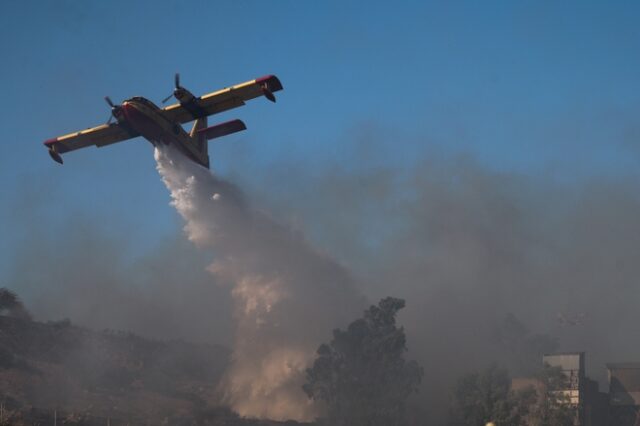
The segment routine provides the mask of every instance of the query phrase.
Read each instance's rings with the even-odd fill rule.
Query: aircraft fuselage
[[[171,121],[163,114],[162,110],[152,102],[145,98],[141,97],[134,97],[127,100],[122,103],[120,113],[115,116],[120,124],[129,128],[151,142],[154,146],[161,144],[167,145],[172,144],[193,160],[201,164],[202,160],[198,156],[196,148],[193,144],[189,135],[180,124]],[[207,167],[209,165],[202,164]]]

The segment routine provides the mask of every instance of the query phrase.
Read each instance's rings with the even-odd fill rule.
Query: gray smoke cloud
[[[452,382],[467,371],[484,367],[494,361],[511,364],[509,349],[494,338],[506,315],[513,314],[533,333],[545,334],[557,340],[559,351],[587,351],[588,375],[606,384],[605,362],[640,359],[640,343],[633,337],[640,318],[638,277],[640,273],[640,200],[639,183],[634,177],[594,178],[564,183],[541,177],[494,171],[467,156],[453,157],[437,156],[418,162],[410,172],[382,166],[353,172],[347,167],[332,166],[330,174],[289,184],[277,176],[262,176],[261,181],[273,186],[283,185],[278,206],[297,206],[294,214],[318,244],[341,257],[367,285],[367,293],[372,300],[388,294],[407,299],[407,308],[400,313],[400,321],[406,328],[410,353],[426,367],[421,398],[428,407],[428,416],[436,425],[443,420]],[[325,229],[334,229],[337,223],[319,205],[339,206],[343,218],[364,218],[327,235]],[[558,321],[558,314],[584,317],[580,324],[571,327]],[[315,200],[307,201],[307,193],[316,194]]]
[[[234,305],[235,334],[232,363],[221,386],[227,403],[242,416],[276,419],[311,420],[320,413],[301,391],[306,367],[312,363],[318,344],[329,337],[332,329],[350,320],[364,307],[364,301],[357,291],[350,273],[334,260],[310,246],[301,235],[280,225],[266,214],[251,207],[237,188],[190,161],[171,148],[155,148],[157,168],[173,199],[172,204],[186,221],[185,231],[189,239],[198,246],[213,248],[216,260],[207,269],[220,281],[229,283]]]
[[[513,314],[533,332],[549,335],[557,339],[559,350],[586,350],[588,374],[605,384],[604,362],[640,360],[640,345],[634,337],[640,317],[638,277],[640,273],[640,182],[633,176],[587,178],[566,183],[539,176],[495,171],[468,157],[429,156],[407,171],[388,165],[376,158],[346,158],[347,165],[321,163],[316,170],[283,162],[268,165],[263,174],[249,180],[241,168],[229,173],[245,192],[190,165],[174,163],[170,185],[175,200],[190,201],[179,206],[194,246],[178,236],[131,266],[122,253],[129,244],[124,236],[105,235],[96,224],[86,221],[75,232],[59,225],[43,227],[41,218],[25,215],[26,240],[17,245],[8,286],[18,292],[29,309],[41,319],[65,317],[92,326],[131,329],[150,334],[212,339],[233,344],[236,360],[225,381],[228,401],[243,412],[262,416],[306,418],[316,412],[303,400],[275,396],[298,393],[299,373],[319,343],[329,340],[332,327],[343,327],[359,315],[363,304],[354,288],[353,275],[359,288],[371,302],[388,295],[405,298],[408,304],[398,319],[407,332],[410,355],[425,367],[421,403],[431,424],[440,424],[448,401],[448,388],[462,373],[507,358],[510,353],[493,336],[507,314]],[[585,314],[580,325],[570,326],[557,321],[559,312],[568,317]],[[303,402],[293,415],[284,409],[290,401]],[[16,209],[27,213],[31,205],[18,205]]]
[[[2,275],[2,284],[16,291],[23,299],[29,310],[40,320],[56,320],[67,318],[79,325],[96,329],[108,329],[132,331],[147,337],[230,344],[232,339],[231,298],[227,289],[217,284],[205,270],[211,255],[192,246],[178,230],[148,249],[137,253],[127,232],[130,225],[125,218],[115,217],[116,226],[109,226],[109,218],[97,212],[93,217],[83,211],[69,210],[63,218],[50,217],[49,205],[56,197],[38,183],[26,181],[20,186],[18,198],[10,201],[15,215],[10,224],[20,231],[20,238],[13,241],[9,267]]]

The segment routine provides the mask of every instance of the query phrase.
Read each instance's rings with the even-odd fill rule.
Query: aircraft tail
[[[244,130],[246,130],[246,125],[240,119],[237,119],[218,124],[207,128],[203,128],[197,131],[198,134],[208,140],[224,136]]]
[[[208,145],[206,136],[200,131],[207,129],[207,117],[203,117],[195,120],[192,128],[190,134],[190,136],[196,147],[198,152],[206,162],[208,165]]]
[[[219,124],[207,128],[207,118],[203,117],[196,120],[190,133],[190,137],[195,144],[200,158],[200,163],[209,168],[208,145],[208,140],[220,137],[241,131],[246,129],[246,125],[242,121],[238,119]]]

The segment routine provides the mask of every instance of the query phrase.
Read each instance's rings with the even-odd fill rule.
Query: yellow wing
[[[246,101],[262,96],[274,100],[272,93],[283,89],[279,80],[276,76],[270,75],[213,92],[194,99],[193,103],[183,104],[173,104],[163,109],[165,116],[173,122],[182,123],[188,122],[200,117],[207,116],[221,112],[244,105]]]
[[[120,125],[116,123],[102,125],[65,135],[45,141],[44,144],[49,148],[60,154],[82,148],[94,145],[100,147],[129,139],[138,136],[138,135],[124,128]]]

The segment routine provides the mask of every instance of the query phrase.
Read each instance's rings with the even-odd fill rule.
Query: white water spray
[[[266,216],[248,207],[238,189],[187,159],[170,147],[155,149],[157,168],[172,197],[171,203],[185,220],[185,231],[189,239],[199,246],[214,248],[217,257],[208,269],[219,281],[229,283],[234,301],[234,316],[236,327],[232,363],[222,384],[226,402],[242,416],[274,419],[306,421],[314,418],[319,412],[301,390],[305,368],[312,363],[317,345],[328,340],[332,329],[346,324],[358,314],[364,303],[356,291],[348,272],[334,261],[310,247],[306,242]]]

